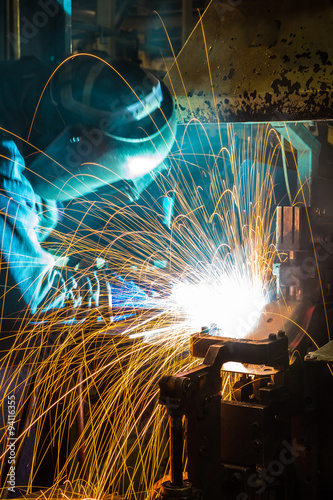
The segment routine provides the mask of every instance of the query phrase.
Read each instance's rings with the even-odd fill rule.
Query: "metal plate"
[[[221,371],[226,372],[231,372],[241,374],[253,375],[262,376],[267,376],[276,374],[279,371],[271,367],[264,365],[245,364],[234,362],[228,362],[223,364]]]

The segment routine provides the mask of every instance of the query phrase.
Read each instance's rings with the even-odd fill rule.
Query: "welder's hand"
[[[102,316],[112,314],[112,294],[111,285],[109,281],[108,271],[106,262],[102,259],[97,259],[93,264],[84,260],[77,262],[75,266],[76,276],[80,277],[77,288],[78,304],[84,307],[98,307]]]
[[[98,277],[96,271],[91,272],[91,269],[89,273],[82,274],[78,276],[79,272],[74,276],[77,285],[74,292],[75,300],[75,307],[80,307],[89,309],[99,307],[100,285]]]

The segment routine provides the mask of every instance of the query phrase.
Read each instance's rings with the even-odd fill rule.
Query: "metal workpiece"
[[[310,300],[305,300],[301,302],[295,301],[288,301],[281,299],[269,303],[263,308],[257,323],[249,333],[248,339],[267,341],[271,333],[276,334],[278,338],[287,336],[289,344],[289,350],[293,350],[299,343],[300,338],[303,334],[299,327],[306,329],[308,324],[307,320],[313,304]]]
[[[188,122],[193,118],[206,122],[243,122],[316,120],[333,118],[332,66],[333,56],[332,34],[333,30],[333,4],[328,0],[302,0],[276,2],[272,0],[247,0],[232,2],[213,0],[208,7],[187,41],[165,79],[167,84],[174,94],[179,122]]]
[[[304,332],[307,331],[318,338],[317,328],[323,329],[323,336],[326,332],[325,327],[318,319],[322,313],[320,306],[314,306],[312,299],[305,299],[301,301],[282,299],[271,301],[263,308],[257,321],[245,339],[241,339],[238,349],[243,350],[247,359],[246,366],[234,360],[223,364],[222,370],[231,372],[258,375],[265,373],[275,374],[276,370],[271,363],[271,359],[266,359],[266,364],[261,363],[259,356],[275,356],[276,367],[279,363],[278,350],[282,346],[269,339],[276,335],[277,339],[283,337],[288,339],[288,346],[289,354],[296,350],[305,355],[309,348],[309,339]],[[220,336],[214,336],[208,328],[204,334],[194,334],[190,340],[191,351],[194,356],[205,357],[208,346],[215,342],[220,343],[231,341],[233,346],[240,341]],[[311,350],[315,345],[311,343]],[[268,342],[273,344],[267,346]]]

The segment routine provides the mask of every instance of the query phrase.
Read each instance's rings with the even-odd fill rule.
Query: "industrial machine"
[[[213,0],[210,4],[178,56],[165,81],[174,96],[179,123],[187,126],[192,120],[215,125],[218,137],[226,123],[248,124],[252,127],[265,123],[276,131],[276,135],[295,161],[291,171],[283,164],[280,169],[289,202],[276,208],[276,245],[279,256],[275,266],[275,298],[263,309],[258,322],[245,339],[226,338],[215,328],[205,328],[191,338],[191,353],[204,361],[191,370],[163,377],[160,382],[160,400],[169,415],[170,437],[170,478],[163,482],[160,494],[164,500],[250,500],[327,499],[333,496],[333,436],[331,418],[333,407],[333,347],[329,337],[332,326],[333,256],[333,160],[333,121],[332,62],[333,5],[331,0],[310,1],[262,0]],[[147,187],[143,185],[126,186],[125,198],[132,200]],[[129,287],[125,299],[131,302],[135,295],[141,307],[148,297],[139,295],[136,288]],[[113,295],[113,305],[120,305],[125,292],[120,285],[121,293]],[[222,389],[230,386],[230,397],[222,399]],[[291,173],[297,181],[295,189],[289,186]]]
[[[276,207],[276,246],[280,257],[275,267],[276,297],[265,307],[255,328],[243,339],[225,338],[207,327],[191,338],[191,353],[204,361],[195,369],[161,378],[160,401],[166,407],[170,423],[170,479],[163,482],[161,492],[162,499],[220,499],[255,500],[332,498],[333,438],[330,421],[333,404],[333,346],[330,335],[332,324],[332,273],[333,267],[331,242],[333,233],[332,205],[332,141],[331,137],[332,97],[331,63],[332,31],[332,3],[323,1],[315,5],[310,2],[244,2],[212,2],[184,47],[170,73],[180,119],[188,121],[195,117],[205,122],[251,122],[266,122],[280,134],[282,146],[287,143],[295,158],[298,187],[287,206]],[[222,399],[222,389],[226,387],[227,379],[232,388],[229,397]],[[185,76],[183,81],[177,76],[180,67]],[[197,71],[203,60],[207,71]],[[316,82],[319,72],[324,77]]]
[[[299,206],[277,208],[276,243],[282,259],[276,265],[276,298],[263,309],[258,322],[245,339],[226,338],[216,327],[206,328],[191,338],[191,354],[204,360],[199,366],[189,371],[164,377],[160,382],[160,403],[165,405],[170,421],[170,479],[162,484],[161,495],[163,499],[182,498],[256,500],[330,498],[332,494],[333,436],[329,421],[333,405],[333,381],[332,366],[333,342],[329,341],[332,322],[332,257],[331,240],[333,232],[329,198],[324,201],[327,211],[318,200],[319,207]],[[320,179],[313,177],[313,186],[318,185]],[[225,399],[225,386],[232,388]],[[296,129],[300,132],[307,130],[298,124]],[[323,203],[325,191],[321,190]],[[312,190],[312,200],[316,198]],[[325,181],[331,187],[331,181]]]
[[[231,339],[210,335],[206,332],[195,335],[191,338],[191,351],[193,355],[204,359],[201,365],[190,371],[163,378],[160,382],[160,402],[166,406],[170,421],[170,480],[162,483],[161,498],[246,499],[298,499],[329,498],[332,493],[332,434],[328,423],[332,409],[332,374],[326,363],[332,361],[330,344],[302,359],[310,342],[298,333],[298,348],[292,356],[288,349],[288,337],[284,330],[275,331],[270,322],[277,310],[276,304],[264,316],[259,333],[271,332],[262,340]],[[222,400],[222,385],[230,373],[242,374],[232,384],[232,399]],[[308,311],[308,332],[317,333],[319,324],[320,314],[313,308]],[[316,359],[324,362],[312,363]]]

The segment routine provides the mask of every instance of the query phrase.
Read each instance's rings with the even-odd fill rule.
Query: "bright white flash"
[[[252,329],[256,326],[261,312],[263,308],[268,301],[268,296],[262,286],[253,284],[250,279],[243,277],[222,276],[221,278],[210,283],[204,282],[194,283],[182,283],[175,286],[171,298],[174,303],[176,308],[182,310],[191,326],[199,331],[202,326],[210,326],[215,323],[221,335],[234,338],[242,338],[249,334]]]

